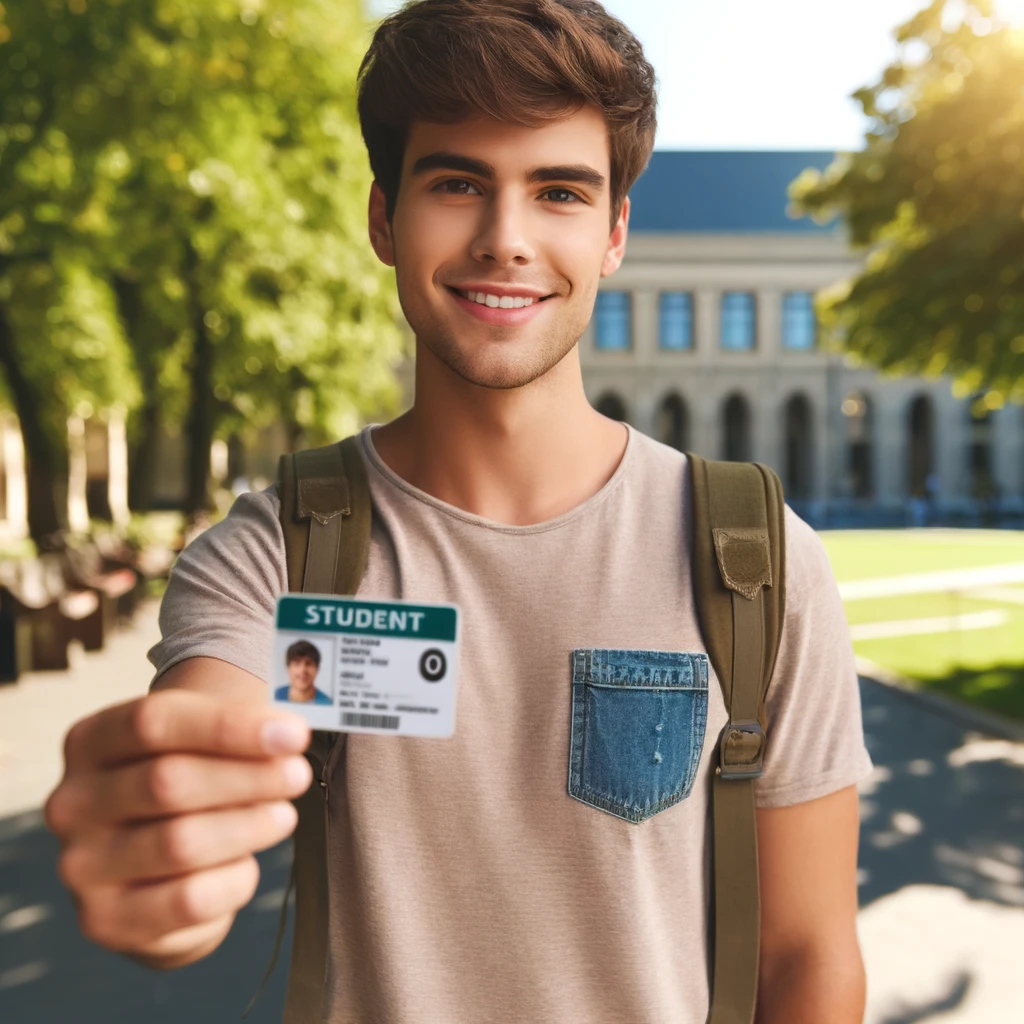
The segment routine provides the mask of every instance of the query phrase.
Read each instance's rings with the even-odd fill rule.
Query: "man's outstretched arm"
[[[866,980],[856,929],[859,814],[857,787],[851,786],[830,795],[795,806],[757,810],[761,904],[761,945],[759,990],[755,1024],[861,1024],[865,1010]]]

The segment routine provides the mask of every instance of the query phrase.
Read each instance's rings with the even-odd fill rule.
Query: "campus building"
[[[841,225],[824,226],[789,214],[788,186],[807,167],[823,169],[834,159],[829,152],[658,152],[631,191],[630,236],[622,268],[602,282],[593,319],[580,345],[586,390],[594,406],[665,442],[709,457],[761,461],[780,472],[790,503],[814,524],[901,523],[925,516],[923,498],[931,498],[930,520],[971,522],[998,509],[1012,518],[1024,509],[1024,408],[1012,405],[980,417],[971,413],[975,402],[954,398],[949,378],[887,377],[822,350],[813,301],[815,293],[857,273],[864,255],[851,252]]]
[[[888,378],[822,350],[813,301],[815,293],[857,273],[864,255],[851,252],[840,224],[824,226],[789,214],[788,186],[807,167],[825,168],[833,159],[829,152],[657,152],[631,192],[630,236],[623,266],[602,282],[592,320],[580,343],[586,393],[596,407],[675,447],[715,458],[760,460],[778,470],[793,508],[816,526],[995,521],[1024,522],[1024,408],[1015,405],[976,417],[973,402],[953,397],[950,379]],[[81,530],[92,516],[127,518],[127,465],[123,419],[110,412],[69,422],[71,524]],[[255,488],[269,483],[286,440],[282,430],[268,430],[244,447],[239,438],[214,443],[213,476],[227,487],[242,476]],[[15,417],[0,412],[0,538],[26,534],[23,454]],[[186,439],[175,434],[161,441],[155,501],[162,508],[178,507],[186,494]],[[412,368],[407,364],[397,371],[410,400]]]

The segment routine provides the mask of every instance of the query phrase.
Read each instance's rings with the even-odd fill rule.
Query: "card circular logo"
[[[435,649],[429,649],[422,654],[419,664],[419,670],[425,680],[432,683],[441,680],[445,675],[447,668],[446,658],[442,651]]]

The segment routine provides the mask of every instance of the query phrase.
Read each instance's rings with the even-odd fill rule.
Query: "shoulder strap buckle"
[[[730,721],[725,727],[721,735],[719,747],[719,765],[716,771],[724,779],[744,779],[759,778],[762,774],[765,743],[765,736],[759,721]]]

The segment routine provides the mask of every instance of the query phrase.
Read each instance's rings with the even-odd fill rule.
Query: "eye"
[[[567,197],[571,197],[572,202],[560,200],[553,200],[558,205],[570,205],[574,202],[582,202],[580,197],[570,190],[562,188],[555,188],[547,191],[544,195],[550,196],[556,194],[562,195]]]
[[[451,185],[462,186],[466,186],[471,189],[475,189],[474,185],[466,179],[447,179],[441,182],[432,189],[433,192],[439,189],[443,190],[445,194],[454,195],[467,195],[472,193],[462,190],[461,188],[457,191],[450,191],[447,187]]]

